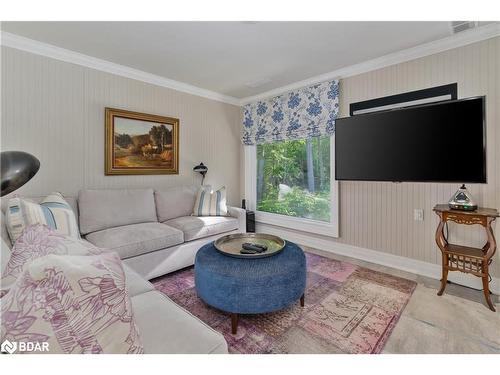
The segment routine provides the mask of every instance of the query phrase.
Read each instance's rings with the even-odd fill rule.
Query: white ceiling
[[[452,35],[450,22],[2,22],[2,30],[67,49],[233,97],[242,98],[255,95],[315,76]]]

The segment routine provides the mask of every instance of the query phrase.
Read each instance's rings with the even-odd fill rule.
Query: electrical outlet
[[[424,219],[424,210],[422,209],[414,209],[414,220],[417,221],[423,221]]]

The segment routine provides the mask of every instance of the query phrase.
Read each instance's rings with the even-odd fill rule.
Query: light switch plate
[[[414,220],[417,221],[423,221],[424,219],[424,210],[422,209],[414,209]]]

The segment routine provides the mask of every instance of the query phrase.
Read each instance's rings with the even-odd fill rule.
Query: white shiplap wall
[[[40,195],[56,190],[69,195],[75,195],[81,188],[131,188],[150,187],[159,188],[200,182],[200,176],[193,173],[192,167],[202,161],[209,166],[206,182],[215,186],[226,185],[228,189],[228,199],[230,204],[239,204],[240,180],[239,140],[240,128],[240,108],[235,106],[122,77],[2,46],[2,86],[1,150],[25,150],[37,156],[42,163],[38,175],[17,192],[27,195]],[[180,118],[180,175],[104,176],[104,107],[113,107]]]
[[[484,185],[468,185],[481,206],[500,208],[500,37],[487,40],[348,78],[341,79],[341,116],[349,116],[349,103],[456,82],[460,98],[486,94],[488,183]],[[340,238],[319,237],[323,240],[347,244],[436,264],[440,264],[440,253],[435,244],[434,235],[438,217],[431,210],[436,203],[445,203],[456,190],[459,184],[364,182],[340,182]],[[450,224],[451,240],[476,245],[483,244],[485,239],[484,232],[476,227],[460,227]],[[424,222],[413,221],[414,208],[424,208]],[[500,276],[500,258],[497,252],[493,266],[493,274]],[[466,157],[466,148],[462,150],[450,150],[457,153],[457,161],[462,156]],[[500,224],[496,223],[495,234],[500,241]],[[436,168],[447,168],[437,164]],[[313,239],[318,236],[310,235]]]
[[[1,142],[2,150],[17,149],[32,152],[40,158],[43,168],[32,181],[19,191],[24,195],[37,195],[56,190],[73,195],[82,187],[111,188],[152,186],[156,188],[198,182],[190,168],[200,161],[206,162],[210,169],[206,181],[215,185],[228,185],[230,203],[237,204],[244,179],[241,146],[239,140],[240,108],[59,61],[2,46],[2,111]],[[469,186],[481,205],[500,208],[500,202],[500,113],[500,37],[481,42],[341,80],[341,115],[347,115],[349,103],[362,100],[454,82],[458,82],[460,97],[487,95],[488,153],[488,184]],[[369,182],[341,182],[340,187],[340,239],[322,237],[328,241],[343,243],[437,264],[439,260],[439,253],[434,242],[434,232],[437,220],[431,209],[437,203],[444,203],[457,188],[457,184],[433,184]],[[104,176],[104,110],[107,106],[177,117],[181,120],[181,149],[180,172],[179,176]],[[452,238],[472,244],[480,244],[484,239],[483,233],[475,228],[457,231],[452,225]],[[413,208],[424,208],[424,222],[413,222]],[[500,276],[500,260],[497,255],[494,264],[494,274]],[[499,224],[495,233],[500,239]]]

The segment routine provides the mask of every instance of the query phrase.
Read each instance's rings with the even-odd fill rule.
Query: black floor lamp
[[[1,184],[1,196],[6,195],[18,189],[31,179],[38,171],[40,167],[40,163],[38,159],[32,155],[28,153],[20,151],[6,151],[0,153],[1,177],[0,176]]]

